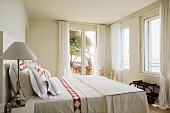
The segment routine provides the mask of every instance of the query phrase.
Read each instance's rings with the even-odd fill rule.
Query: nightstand
[[[11,112],[6,112],[9,113],[34,113],[34,101],[32,100],[27,100],[26,105],[22,107],[17,107],[11,108]],[[2,104],[4,107],[4,103],[3,105],[2,103],[0,113],[4,113],[4,109],[2,109]]]
[[[34,104],[33,100],[27,100],[26,105],[23,107],[21,107],[11,108],[11,113],[34,113]]]

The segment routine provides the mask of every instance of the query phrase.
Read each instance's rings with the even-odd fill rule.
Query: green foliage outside
[[[80,57],[81,53],[81,45],[82,41],[81,34],[79,31],[70,31],[70,41],[69,39],[70,43],[70,55],[71,57],[70,62],[70,66],[72,67],[74,63],[75,60],[79,57]],[[89,65],[91,65],[90,49],[90,48],[92,45],[92,43],[90,39],[86,36],[86,47],[85,51],[87,55],[88,53],[88,57],[86,57],[86,59]],[[73,60],[73,56],[74,54],[75,58]]]

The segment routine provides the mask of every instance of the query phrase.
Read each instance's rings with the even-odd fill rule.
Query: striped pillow
[[[26,66],[30,69],[32,70],[36,70],[40,75],[41,77],[43,75],[45,70],[40,66],[35,63],[34,64],[32,60],[25,60],[23,61]]]
[[[49,92],[51,92],[51,94],[56,95],[60,94],[60,88],[57,82],[55,77],[52,77],[48,80],[50,84],[49,88]]]
[[[36,64],[31,61],[33,60],[23,60],[23,63],[30,69],[35,69]]]
[[[40,76],[44,75],[44,71],[45,71],[41,66],[37,65],[36,64],[35,69],[40,75]]]
[[[35,70],[31,70],[29,71],[30,75],[30,78],[31,84],[35,93],[41,98],[46,99],[48,97],[47,92],[48,92],[47,89],[47,81],[42,79],[45,79],[42,77],[45,77],[45,75],[41,75]]]
[[[48,81],[51,77],[51,73],[47,70],[45,68],[44,73],[47,80],[48,78]]]

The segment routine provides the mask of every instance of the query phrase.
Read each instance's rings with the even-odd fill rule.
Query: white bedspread
[[[95,76],[84,76],[82,77],[77,76],[73,77],[70,77],[64,78],[68,84],[72,87],[73,91],[74,89],[80,97],[81,99],[81,113],[147,113],[149,112],[148,105],[145,92],[139,89],[113,81],[103,77]],[[48,99],[44,100],[41,99],[36,96],[31,97],[34,101],[35,105],[34,106],[35,113],[74,113],[73,102],[72,96],[71,96],[62,84],[59,79],[55,77],[56,82],[60,85],[61,89],[61,94],[57,96],[52,96]]]
[[[133,87],[123,84],[119,82],[108,79],[104,77],[98,76],[84,76],[80,77],[78,76],[76,77],[75,75],[75,79],[76,78],[81,81],[81,82],[86,84],[91,87],[104,96],[113,95],[111,96],[115,95],[127,93],[134,92],[143,92],[143,90]]]
[[[82,83],[78,80],[73,78],[65,78],[65,79],[70,86],[77,92],[81,99],[81,113],[106,113],[106,98],[101,95],[95,91],[93,89]],[[49,99],[43,100],[36,96],[31,97],[31,99],[33,99],[35,104],[34,105],[34,112],[37,113],[74,113],[73,102],[73,100],[71,96],[58,79],[58,78],[55,77],[56,82],[60,85],[61,89],[61,94],[57,96],[51,96]],[[70,83],[71,82],[73,83]]]
[[[82,77],[76,76],[74,77],[91,87],[97,92],[104,96],[106,96],[107,109],[107,113],[149,113],[148,103],[147,100],[146,95],[144,91],[135,87],[133,87],[123,84],[119,82],[108,79],[104,77],[98,76],[84,76]]]

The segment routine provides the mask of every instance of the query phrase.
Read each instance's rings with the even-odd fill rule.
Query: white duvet
[[[86,76],[82,77],[76,76],[74,77],[65,77],[64,79],[71,88],[80,96],[81,100],[81,113],[149,113],[149,110],[145,92],[139,89],[111,80],[108,79],[103,77],[97,76]],[[73,106],[74,106],[73,98],[63,85],[60,80],[56,77],[54,77],[55,81],[60,85],[60,90],[61,94],[56,96],[51,96],[47,99],[43,100],[36,96],[31,97],[34,101],[34,112],[37,113],[76,113]]]

